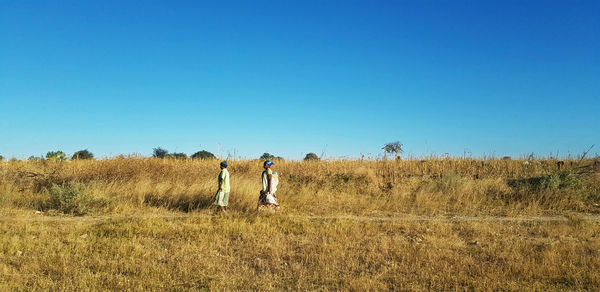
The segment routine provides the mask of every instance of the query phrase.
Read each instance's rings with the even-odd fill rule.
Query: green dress
[[[228,206],[228,200],[230,192],[230,176],[228,170],[225,168],[220,171],[218,178],[218,182],[220,186],[221,184],[221,191],[217,191],[215,195],[214,201],[214,205],[224,206]]]

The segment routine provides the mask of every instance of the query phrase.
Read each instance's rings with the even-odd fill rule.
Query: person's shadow
[[[202,194],[191,195],[185,194],[157,195],[158,194],[147,194],[144,199],[144,204],[155,207],[163,207],[172,210],[182,211],[185,212],[189,212],[200,209],[205,209],[209,208],[212,204],[214,196],[209,196]]]

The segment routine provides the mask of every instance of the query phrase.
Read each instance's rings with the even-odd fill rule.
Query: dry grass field
[[[279,213],[255,212],[261,172],[261,161],[230,161],[232,187],[229,212],[217,215],[210,205],[217,186],[218,161],[130,158],[55,162],[51,161],[22,161],[0,162],[0,290],[322,290],[600,290],[600,159],[567,160],[559,171],[556,160],[524,160],[437,158],[421,160],[377,161],[277,162],[274,169],[280,173],[279,197],[282,209]]]

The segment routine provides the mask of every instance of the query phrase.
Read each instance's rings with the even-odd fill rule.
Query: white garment
[[[279,205],[275,196],[275,192],[277,191],[277,186],[279,181],[277,172],[272,172],[271,175],[271,192],[269,192],[268,187],[269,187],[268,180],[268,175],[270,171],[270,169],[266,169],[262,174],[262,180],[263,188],[262,193],[264,196],[262,200],[261,199],[262,204],[272,204],[278,206],[280,206]]]
[[[225,193],[221,191],[217,193],[217,205],[220,206],[225,206],[224,201],[224,199]]]
[[[276,193],[277,189],[278,182],[279,182],[278,178],[278,174],[275,172],[273,172],[271,176],[271,191],[272,193]],[[262,174],[262,178],[263,192],[268,192],[268,170],[264,170]]]
[[[273,195],[274,194],[268,193],[266,193],[265,200],[266,203],[270,204],[279,205],[277,201]]]
[[[272,174],[271,185],[271,187],[272,193],[276,193],[279,180],[278,179],[278,175],[276,172]]]

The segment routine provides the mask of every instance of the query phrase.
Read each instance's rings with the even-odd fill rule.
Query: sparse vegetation
[[[170,158],[178,159],[182,159],[184,160],[188,158],[188,156],[184,153],[173,153],[166,155]]]
[[[66,183],[68,184],[61,185],[53,184],[50,188],[46,190],[49,197],[47,202],[44,207],[46,209],[55,210],[66,214],[79,215],[77,216],[83,215],[100,210],[109,206],[109,198],[96,198],[91,194],[89,189],[82,183]]]
[[[67,158],[66,154],[63,152],[59,150],[57,151],[53,151],[47,152],[46,157],[46,159],[54,161],[65,161]]]
[[[26,160],[31,161],[40,161],[44,160],[44,158],[40,156],[41,157],[37,157],[32,155]]]
[[[518,290],[524,287],[540,290],[594,290],[600,286],[598,241],[600,222],[585,219],[600,214],[600,163],[592,159],[577,161],[566,160],[559,172],[555,160],[430,158],[425,160],[363,161],[280,162],[276,166],[280,176],[278,195],[283,210],[277,214],[255,213],[262,166],[254,161],[237,161],[230,165],[232,184],[229,214],[215,215],[210,207],[215,190],[218,168],[214,161],[140,158],[120,158],[99,160],[47,161],[21,161],[0,164],[0,257],[0,289],[5,290],[368,290]]]

